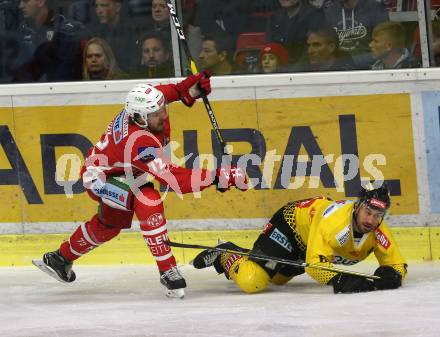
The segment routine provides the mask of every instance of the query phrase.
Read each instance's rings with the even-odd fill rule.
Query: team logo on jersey
[[[115,119],[113,125],[112,131],[113,135],[114,143],[117,144],[126,136],[128,135],[128,116],[126,116],[125,111],[124,109]]]
[[[387,237],[381,230],[377,228],[374,233],[375,233],[376,241],[379,244],[384,248],[387,249],[390,247],[391,243],[389,239]]]
[[[154,159],[158,156],[158,148],[154,147],[139,147],[138,150],[138,158],[143,162],[148,162]]]
[[[345,228],[336,235],[336,239],[341,247],[345,245],[347,242],[350,236],[350,228],[351,227],[347,226]]]
[[[154,213],[147,218],[146,222],[148,226],[152,227],[156,227],[160,226],[163,223],[164,219],[163,214],[161,213]]]
[[[292,246],[287,237],[276,228],[274,230],[269,237],[274,241],[285,249],[290,252],[292,252]]]

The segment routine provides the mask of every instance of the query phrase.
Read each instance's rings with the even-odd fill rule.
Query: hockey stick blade
[[[166,241],[165,243],[172,247],[181,248],[204,249],[208,249],[228,253],[251,257],[255,259],[267,261],[272,261],[288,265],[290,265],[302,268],[311,268],[323,270],[332,272],[364,277],[370,279],[380,279],[380,277],[374,275],[353,271],[338,268],[334,267],[329,267],[298,261],[268,256],[256,254],[251,252],[249,253],[222,248],[195,244],[189,244]]]
[[[32,260],[32,264],[36,266],[39,269],[53,278],[63,283],[68,283],[59,277],[58,274],[51,269],[41,260]]]

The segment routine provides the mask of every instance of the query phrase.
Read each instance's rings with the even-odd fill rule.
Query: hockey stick
[[[311,268],[323,270],[332,272],[364,277],[370,279],[380,279],[380,277],[374,275],[353,271],[346,270],[334,267],[327,267],[315,264],[292,260],[275,257],[273,257],[257,254],[250,252],[243,252],[224,248],[207,246],[195,244],[189,244],[166,241],[165,243],[170,246],[174,247],[183,248],[204,249],[208,249],[216,251],[235,254],[243,256],[247,256],[255,259],[268,261],[272,261],[288,265],[304,268]]]
[[[189,50],[188,44],[183,31],[183,27],[180,23],[177,13],[171,1],[172,0],[167,0],[167,5],[169,9],[171,18],[184,51],[187,57],[188,62],[190,65],[191,70],[193,74],[197,74],[198,70]],[[229,152],[225,141],[221,133],[216,119],[214,113],[207,96],[202,91],[201,96],[203,101],[206,109],[210,118],[211,123],[214,129],[216,137],[219,142],[223,152],[223,154],[228,154]]]

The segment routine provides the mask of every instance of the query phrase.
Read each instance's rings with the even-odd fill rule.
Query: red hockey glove
[[[211,75],[209,71],[204,71],[204,72],[189,76],[184,80],[176,85],[180,95],[181,100],[186,106],[191,107],[195,103],[196,99],[201,97],[202,93],[207,95],[211,92],[210,77]]]
[[[230,189],[231,186],[235,186],[240,190],[244,191],[248,189],[248,180],[246,176],[245,170],[239,167],[231,166],[216,168],[216,175],[212,185],[216,185],[218,191],[222,192],[222,193]]]

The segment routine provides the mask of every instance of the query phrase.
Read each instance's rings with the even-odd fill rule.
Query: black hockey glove
[[[402,285],[402,275],[391,266],[380,266],[375,271],[374,275],[380,277],[380,279],[374,279],[374,286],[379,290],[392,289],[396,289]]]
[[[332,280],[333,288],[335,293],[350,293],[367,292],[375,290],[373,282],[365,278],[365,277],[346,274],[341,274],[336,275]]]

